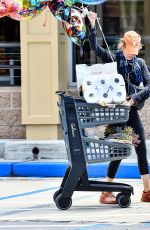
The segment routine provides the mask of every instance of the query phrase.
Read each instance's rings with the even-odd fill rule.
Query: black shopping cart
[[[62,210],[66,210],[70,208],[72,204],[72,196],[74,191],[102,191],[119,192],[116,197],[117,202],[121,208],[125,208],[130,206],[131,200],[131,192],[133,195],[133,187],[127,184],[121,183],[114,183],[90,180],[88,178],[87,168],[87,164],[109,161],[118,160],[126,158],[130,155],[132,150],[132,146],[128,144],[111,142],[107,140],[103,139],[98,139],[86,137],[84,129],[90,127],[95,127],[101,125],[108,124],[119,123],[127,121],[129,114],[129,107],[122,105],[118,105],[114,108],[103,107],[97,104],[90,104],[81,99],[75,98],[68,96],[67,97],[63,91],[58,91],[57,93],[60,97],[59,106],[59,110],[64,137],[67,153],[69,161],[69,165],[66,172],[59,189],[55,192],[53,197],[55,203],[58,208]]]

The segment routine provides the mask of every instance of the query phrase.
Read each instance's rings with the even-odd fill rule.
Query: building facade
[[[76,92],[76,80],[75,65],[83,63],[92,64],[102,62],[93,53],[90,49],[88,38],[88,21],[86,18],[85,22],[87,25],[87,38],[82,48],[73,44],[65,34],[60,23],[51,13],[47,13],[47,20],[45,28],[43,25],[46,16],[44,12],[41,15],[29,21],[24,21],[18,22],[8,18],[0,18],[0,24],[3,29],[0,35],[1,63],[0,68],[0,138],[42,140],[62,138],[57,104],[58,98],[55,92],[62,89],[71,92]],[[101,5],[90,6],[91,11],[97,12],[104,33],[107,41],[112,52],[116,52],[116,47],[118,39],[122,36],[125,31],[130,30],[135,30],[142,35],[142,39],[143,47],[139,55],[145,59],[147,65],[150,66],[150,28],[149,24],[150,4],[150,0],[110,0]],[[150,114],[150,100],[147,100],[146,106],[141,113],[142,118],[145,128],[147,138],[150,138],[150,128],[148,127]],[[105,44],[98,26],[97,33],[99,43],[105,47]]]

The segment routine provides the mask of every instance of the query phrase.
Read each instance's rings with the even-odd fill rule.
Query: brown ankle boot
[[[102,192],[100,197],[99,202],[103,204],[116,204],[117,202],[116,203],[116,198],[114,194],[111,192]]]
[[[144,192],[143,190],[141,201],[144,202],[150,202],[150,191]]]

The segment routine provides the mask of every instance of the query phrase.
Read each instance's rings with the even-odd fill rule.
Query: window
[[[0,19],[0,29],[1,27],[0,34],[0,86],[8,86],[19,85],[21,84],[21,80],[20,55],[20,23],[17,21],[6,17]]]

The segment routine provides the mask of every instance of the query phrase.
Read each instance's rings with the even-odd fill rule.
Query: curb
[[[1,162],[0,165],[0,177],[7,177],[11,176],[12,170],[12,163],[10,162]]]
[[[0,165],[0,177],[8,177],[14,175],[12,176],[21,177],[63,177],[66,171],[68,164],[67,162],[1,162]],[[115,178],[137,179],[141,178],[140,173],[139,175],[138,167],[136,163],[121,163]],[[108,162],[106,163],[102,163],[92,164],[87,166],[88,174],[90,178],[106,177],[107,168],[108,166]],[[150,166],[149,164],[149,168],[150,170]]]

